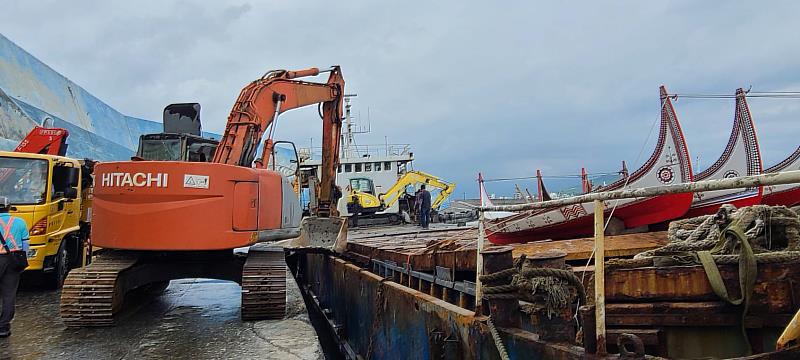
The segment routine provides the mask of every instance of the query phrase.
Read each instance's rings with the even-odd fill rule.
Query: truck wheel
[[[67,239],[62,239],[60,246],[55,256],[53,264],[53,271],[44,274],[44,282],[46,287],[52,289],[57,289],[61,287],[69,271],[69,256],[66,245]]]

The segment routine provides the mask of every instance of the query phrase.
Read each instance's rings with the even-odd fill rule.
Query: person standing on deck
[[[420,219],[421,225],[423,229],[428,229],[430,217],[431,205],[431,194],[426,190],[426,186],[423,184],[420,188]]]
[[[0,315],[0,338],[8,337],[11,333],[10,328],[10,323],[14,316],[15,310],[16,293],[19,282],[21,271],[15,268],[15,263],[12,252],[22,251],[27,252],[29,239],[29,232],[28,227],[24,220],[10,215],[9,212],[11,206],[8,198],[0,195],[0,236],[3,240],[0,244],[0,299],[2,302],[2,312]]]
[[[418,224],[418,226],[422,226],[421,211],[421,189],[419,189],[415,192],[414,197],[414,206],[413,213],[416,217]]]

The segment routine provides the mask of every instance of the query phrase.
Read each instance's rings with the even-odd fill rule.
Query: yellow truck
[[[59,288],[70,269],[83,266],[90,260],[90,211],[93,161],[81,161],[56,155],[0,151],[0,194],[9,198],[12,205],[10,214],[24,220],[29,227],[30,235],[30,246],[27,254],[29,266],[23,276],[27,278],[32,275],[40,278],[46,287]]]

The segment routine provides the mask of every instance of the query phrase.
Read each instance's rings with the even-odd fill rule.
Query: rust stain
[[[606,341],[605,335],[601,334],[598,334],[596,339],[597,349],[596,353],[601,356],[605,355],[607,354]]]

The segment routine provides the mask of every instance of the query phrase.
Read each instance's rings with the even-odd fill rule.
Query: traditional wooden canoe
[[[743,89],[739,88],[736,92],[736,108],[733,127],[729,140],[724,151],[717,161],[707,169],[694,176],[695,181],[729,178],[762,174],[762,162],[756,134]],[[762,202],[762,187],[755,188],[723,190],[702,192],[695,193],[691,207],[684,217],[688,218],[715,213],[722,204],[732,204],[737,207],[756,205]]]
[[[593,192],[608,191],[626,188],[635,188],[689,182],[693,180],[690,158],[683,134],[671,101],[662,85],[661,90],[661,117],[658,141],[651,156],[639,169],[609,185],[593,189]],[[492,243],[498,244],[521,243],[538,240],[571,238],[593,234],[593,203],[584,203],[564,207],[523,212],[508,217],[486,220],[487,236]],[[607,213],[613,212],[613,217],[622,221],[626,228],[633,228],[662,222],[681,217],[688,209],[692,201],[692,194],[673,194],[654,197],[609,201],[605,204]],[[543,182],[539,181],[540,200],[545,200],[549,198]]]
[[[762,204],[775,206],[776,205],[793,206],[800,205],[800,185],[796,184],[788,184],[786,185],[767,186],[763,188],[763,193]],[[788,158],[763,171],[766,173],[772,173],[781,171],[800,170],[800,145]]]

